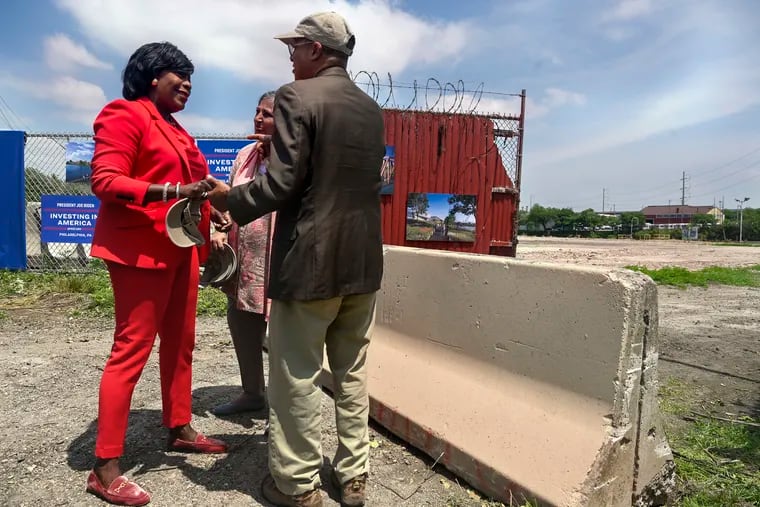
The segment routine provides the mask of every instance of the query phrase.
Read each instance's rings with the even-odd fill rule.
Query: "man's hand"
[[[223,182],[214,178],[212,175],[207,175],[206,180],[212,188],[207,194],[207,198],[215,209],[221,212],[227,212],[229,208],[227,204],[227,197],[230,190],[230,186]]]
[[[248,139],[257,141],[257,142],[254,148],[261,156],[263,159],[269,156],[272,137],[271,135],[263,134],[252,134],[245,137]]]
[[[270,143],[271,141],[272,136],[271,135],[263,134],[252,134],[245,137],[249,140],[254,140],[258,141],[262,143]]]

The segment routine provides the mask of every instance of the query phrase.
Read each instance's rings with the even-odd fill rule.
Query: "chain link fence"
[[[26,209],[26,235],[27,265],[29,270],[86,272],[94,270],[100,263],[90,257],[90,243],[46,242],[43,237],[42,228],[43,215],[42,208],[43,196],[92,196],[89,180],[89,159],[78,159],[71,147],[91,145],[93,135],[85,133],[36,133],[27,135],[25,143]],[[516,191],[514,199],[519,199],[520,177],[520,162],[522,123],[520,117],[494,115],[490,117],[494,124],[494,143],[499,152],[504,167]],[[206,135],[200,134],[193,137],[200,140],[244,139],[244,135]]]
[[[520,143],[520,139],[522,127],[519,117],[508,116],[493,116],[491,119],[494,125],[494,141],[499,152],[503,165],[508,176],[515,186],[515,190],[519,190],[520,177],[519,156],[521,148]]]
[[[38,133],[26,135],[25,148],[26,236],[27,264],[28,270],[45,271],[65,271],[84,272],[93,270],[99,264],[90,257],[90,243],[45,242],[42,233],[42,204],[43,196],[92,196],[89,180],[89,164],[77,158],[75,149],[92,142],[92,135],[85,133]],[[196,139],[243,139],[245,135],[196,135]]]

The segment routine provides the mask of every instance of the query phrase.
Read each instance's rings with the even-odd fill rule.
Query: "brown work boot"
[[[323,503],[322,496],[318,488],[299,495],[288,495],[282,492],[278,489],[274,480],[271,474],[267,474],[261,484],[262,494],[267,501],[279,507],[322,507]]]
[[[333,484],[340,491],[341,504],[342,506],[351,507],[361,507],[365,505],[365,494],[367,478],[366,472],[347,481],[341,485],[333,471],[332,478]]]

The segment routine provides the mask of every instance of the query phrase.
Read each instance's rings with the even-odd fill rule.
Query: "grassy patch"
[[[640,272],[650,276],[657,284],[684,287],[691,285],[704,287],[710,284],[716,284],[749,287],[760,287],[760,264],[748,267],[730,268],[726,267],[712,266],[694,271],[679,267],[666,267],[659,269],[649,269],[643,266],[627,266],[628,269]]]
[[[696,387],[674,379],[670,379],[660,387],[660,406],[665,416],[667,436],[674,454],[681,498],[678,504],[687,507],[705,507],[709,506],[740,507],[751,505],[760,505],[760,428],[749,425],[759,423],[754,419],[745,416],[735,423],[695,415],[691,410],[697,403]]]
[[[97,270],[91,273],[83,274],[62,274],[46,273],[42,274],[25,272],[0,271],[0,294],[8,303],[8,307],[31,305],[46,297],[64,294],[79,294],[88,296],[89,301],[85,310],[93,313],[108,314],[113,312],[113,297],[111,292],[110,281],[106,271]]]
[[[745,241],[741,243],[735,242],[717,242],[711,244],[714,246],[731,246],[754,247],[760,247],[760,242],[747,242]]]
[[[207,287],[199,289],[198,297],[197,314],[199,315],[222,316],[226,315],[227,303],[227,297],[221,290],[210,287]]]
[[[434,228],[430,226],[419,226],[407,225],[406,232],[406,240],[428,240],[433,234]]]
[[[86,274],[31,273],[25,272],[0,271],[0,296],[3,300],[0,304],[8,308],[33,305],[42,299],[57,295],[72,294],[86,295],[87,304],[82,308],[71,308],[72,315],[76,316],[84,314],[112,315],[114,310],[113,295],[107,271],[103,268]],[[226,297],[220,290],[208,288],[199,290],[197,315],[207,315],[220,316],[226,313]]]

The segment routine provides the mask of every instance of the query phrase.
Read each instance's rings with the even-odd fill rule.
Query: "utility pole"
[[[682,185],[681,192],[682,190],[681,202],[681,206],[685,205],[686,184],[686,175],[685,170],[682,174]]]
[[[734,199],[738,204],[737,211],[739,215],[739,243],[743,242],[742,241],[743,218],[743,204],[749,200],[749,197],[745,197],[744,199]]]
[[[725,195],[723,195],[720,202],[721,203],[720,207],[721,217],[721,223],[723,234],[723,240],[726,241],[725,217]]]
[[[607,189],[605,188],[603,188],[602,204],[602,208],[601,213],[604,213],[606,209],[606,205]]]

